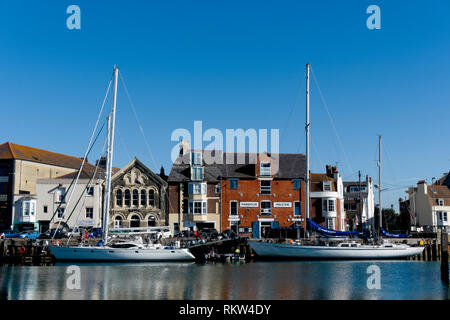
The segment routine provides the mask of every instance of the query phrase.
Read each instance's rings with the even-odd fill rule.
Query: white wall
[[[82,196],[83,192],[87,185],[88,179],[78,180],[78,184],[71,188],[74,190],[68,208],[67,203],[72,190],[67,191],[66,202],[60,206],[65,208],[64,220],[61,221],[68,224],[70,228],[84,222],[96,227],[101,227],[102,215],[102,189],[101,180],[93,180],[91,185],[94,189],[94,196],[89,196],[85,192],[68,221],[67,220],[78,200]],[[56,193],[58,188],[62,187],[68,190],[71,180],[65,179],[42,179],[37,181],[36,188],[37,203],[36,218],[37,221],[49,221],[52,217],[59,204]],[[86,218],[86,208],[93,208],[93,219]],[[58,219],[56,214],[51,223],[58,222],[62,219]],[[47,213],[44,213],[44,206],[47,206]]]

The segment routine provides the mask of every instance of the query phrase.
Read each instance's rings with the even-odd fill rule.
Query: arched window
[[[149,216],[148,219],[148,227],[151,227],[156,226],[156,220],[154,216]]]
[[[123,196],[121,188],[120,190],[119,188],[116,192],[116,205],[118,206],[122,206],[123,202]]]
[[[138,203],[139,193],[137,189],[134,189],[133,192],[133,206],[138,206]]]
[[[120,216],[116,216],[118,217],[115,217],[114,222],[114,228],[121,228],[122,226],[122,218]]]
[[[150,206],[154,206],[155,204],[155,196],[154,191],[155,190],[151,189],[149,191],[149,204]]]
[[[147,198],[146,190],[141,190],[141,198],[140,202],[141,206],[146,206]]]
[[[131,203],[130,202],[131,198],[130,191],[129,189],[126,189],[124,195],[124,202],[125,206],[130,206]]]
[[[139,216],[135,215],[134,214],[131,218],[130,224],[130,228],[135,228],[140,227],[140,220]]]

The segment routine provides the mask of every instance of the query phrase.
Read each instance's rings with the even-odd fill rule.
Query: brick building
[[[221,179],[222,201],[221,209],[222,215],[222,230],[230,229],[244,236],[250,236],[254,238],[266,237],[274,229],[293,227],[298,228],[307,226],[304,219],[305,203],[305,172],[306,160],[304,154],[279,154],[273,155],[265,153],[259,154],[233,154],[227,158],[227,154],[223,154],[226,161],[221,167],[222,175]],[[245,160],[238,164],[238,156],[242,156]],[[229,159],[233,159],[230,164]]]

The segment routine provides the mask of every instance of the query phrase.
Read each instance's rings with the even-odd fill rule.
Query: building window
[[[150,189],[149,192],[149,204],[150,206],[154,206],[155,204],[155,193],[153,189]]]
[[[327,181],[323,182],[323,191],[331,191],[331,183],[330,181]]]
[[[442,211],[437,211],[438,220],[441,221],[442,221]]]
[[[148,227],[152,227],[156,226],[156,220],[154,216],[149,216],[147,221]]]
[[[294,204],[294,216],[301,216],[301,201],[295,201]]]
[[[57,202],[63,202],[65,197],[65,192],[66,192],[65,188],[61,188],[57,189]]]
[[[271,194],[271,181],[269,180],[260,180],[260,193],[263,194]]]
[[[442,199],[438,199],[438,205],[440,206],[444,206],[444,200]]]
[[[196,215],[205,214],[207,213],[206,209],[206,201],[196,200],[191,200],[193,201],[189,201],[189,213],[192,214]]]
[[[234,200],[230,201],[230,215],[233,216],[237,216],[238,214],[238,202]]]
[[[138,206],[138,203],[139,193],[137,189],[134,189],[133,192],[133,206]]]
[[[447,222],[447,212],[443,212],[443,221],[446,222]]]
[[[215,193],[218,193],[216,194],[220,193],[220,187],[221,189],[220,185],[216,185],[215,188]]]
[[[122,218],[120,216],[116,216],[118,217],[115,217],[114,222],[114,228],[121,228],[122,226]]]
[[[94,196],[94,187],[88,187],[87,190],[87,195],[90,196]]]
[[[327,218],[326,221],[326,227],[329,229],[335,230],[335,219],[333,218]]]
[[[349,192],[351,193],[362,192],[366,192],[366,187],[362,186],[361,187],[360,189],[359,186],[350,186],[349,188]]]
[[[204,168],[202,167],[191,167],[191,180],[198,181],[203,180],[204,172]]]
[[[35,214],[35,212],[36,202],[33,200],[29,201],[24,201],[22,205],[22,212],[23,216],[34,216]]]
[[[43,213],[47,213],[48,211],[48,206],[43,206]]]
[[[207,184],[205,183],[189,183],[188,190],[189,188],[189,194],[206,194],[206,190]]]
[[[236,179],[231,179],[229,180],[230,186],[229,184],[230,188],[231,189],[237,189],[238,187],[238,180]]]
[[[261,215],[264,216],[270,216],[271,214],[271,201],[261,201]]]
[[[260,165],[260,175],[263,176],[270,176],[271,174],[271,163],[269,162],[261,162]]]
[[[124,202],[125,206],[130,206],[131,204],[131,197],[130,190],[128,189],[126,189],[124,195]]]
[[[335,200],[333,199],[324,199],[323,202],[323,211],[334,212],[335,210]]]
[[[293,189],[296,190],[300,190],[301,188],[301,180],[299,179],[294,179],[293,182]]]
[[[147,197],[146,190],[141,190],[140,195],[141,195],[140,200],[141,207],[142,206],[146,206],[147,201]]]
[[[192,152],[191,153],[191,164],[194,166],[202,166],[202,152],[200,151],[194,151]]]
[[[64,216],[65,208],[60,207],[60,208],[57,209],[57,217],[60,218],[64,218]]]
[[[116,192],[116,205],[118,206],[122,206],[122,200],[123,202],[122,195],[122,190],[118,189]]]
[[[93,208],[86,207],[86,218],[91,219],[93,219]]]

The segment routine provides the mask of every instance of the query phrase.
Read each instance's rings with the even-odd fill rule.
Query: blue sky
[[[125,80],[151,150],[151,156],[119,82],[115,166],[123,166],[135,155],[156,172],[163,165],[168,173],[171,165],[170,152],[175,143],[170,141],[171,132],[179,127],[193,131],[193,120],[202,120],[204,129],[280,128],[281,152],[305,152],[305,94],[304,75],[306,62],[310,62],[333,120],[337,136],[315,86],[311,81],[312,167],[313,172],[323,172],[326,163],[337,164],[346,180],[356,179],[358,170],[379,180],[376,166],[378,134],[383,135],[383,186],[388,188],[383,197],[385,207],[397,203],[407,186],[423,179],[439,178],[450,167],[448,118],[450,95],[450,36],[449,1],[212,1],[0,1],[0,105],[4,121],[0,129],[0,142],[9,141],[72,155],[83,156],[114,65],[118,65]],[[81,30],[68,30],[66,8],[73,3],[81,8]],[[381,30],[368,30],[366,8],[373,3],[381,8]],[[94,150],[90,161],[97,159],[99,150]]]

